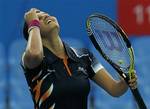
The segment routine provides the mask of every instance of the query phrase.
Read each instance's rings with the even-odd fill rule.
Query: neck
[[[66,55],[63,43],[58,34],[53,35],[55,34],[51,35],[47,37],[42,40],[44,46],[47,48],[57,56],[60,58],[66,58]]]

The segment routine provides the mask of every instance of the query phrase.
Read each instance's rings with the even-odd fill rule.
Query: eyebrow
[[[36,10],[36,13],[40,13],[41,11],[40,10]]]
[[[37,10],[36,13],[45,14],[49,14],[44,12],[42,12],[44,11]]]

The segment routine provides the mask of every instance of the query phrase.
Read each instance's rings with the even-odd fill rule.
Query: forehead
[[[36,13],[40,15],[46,14],[49,15],[49,14],[43,11],[36,9]]]

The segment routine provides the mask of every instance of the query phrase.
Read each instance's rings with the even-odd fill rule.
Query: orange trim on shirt
[[[67,59],[69,58],[65,58],[64,60],[63,58],[63,62],[67,71],[67,73],[70,75],[68,76],[72,76],[72,74],[68,66],[68,62]]]

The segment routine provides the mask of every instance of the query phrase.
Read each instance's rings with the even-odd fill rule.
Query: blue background
[[[99,56],[87,37],[85,26],[86,18],[91,14],[97,12],[102,13],[110,17],[115,20],[117,20],[117,1],[115,0],[54,0],[14,0],[10,1],[6,0],[0,0],[0,39],[0,99],[0,109],[33,109],[33,104],[23,72],[19,64],[20,62],[22,53],[25,48],[26,42],[23,38],[22,32],[22,28],[24,20],[24,13],[28,10],[33,7],[38,8],[49,13],[51,15],[56,16],[60,24],[61,28],[61,38],[67,42],[72,46],[79,47],[86,47],[90,49],[105,67],[111,73],[113,77],[117,79],[117,76],[114,70]],[[135,64],[138,77],[139,87],[141,93],[148,107],[150,108],[150,81],[149,77],[150,77],[149,71],[150,63],[150,48],[149,50],[150,42],[150,37],[145,36],[139,37],[133,36],[130,39],[135,50]],[[89,98],[89,109],[137,109],[136,105],[130,91],[118,98],[114,98],[109,95],[102,89],[91,82],[92,86],[91,92]]]

